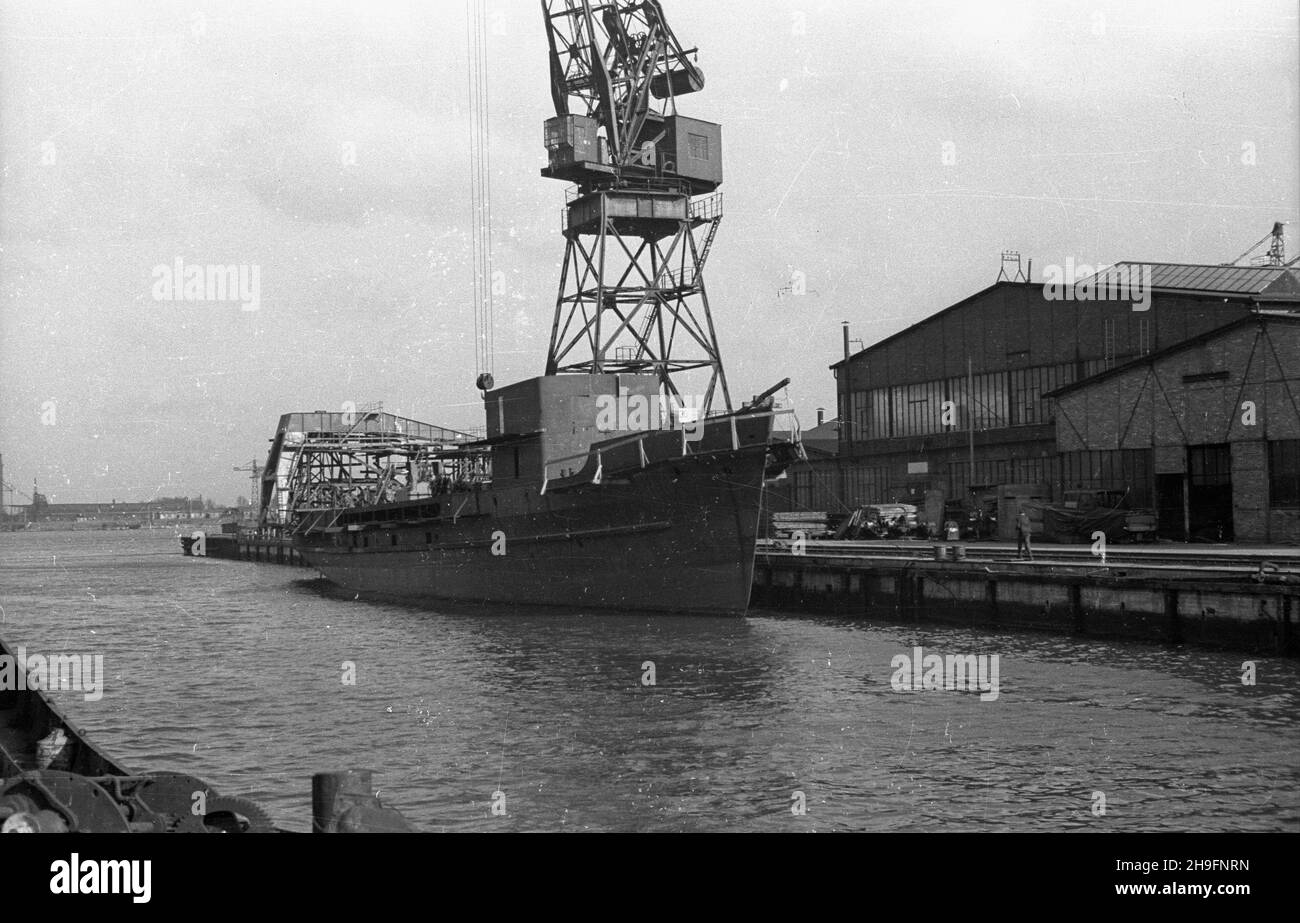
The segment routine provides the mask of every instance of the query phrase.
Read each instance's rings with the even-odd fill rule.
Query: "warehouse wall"
[[[1137,449],[1151,448],[1156,475],[1185,475],[1188,447],[1226,443],[1230,445],[1233,530],[1237,541],[1300,541],[1300,510],[1283,507],[1270,494],[1270,442],[1300,439],[1300,322],[1262,317],[1260,322],[1242,325],[1204,342],[1187,346],[1059,397],[1057,412],[1057,444],[1061,451]]]

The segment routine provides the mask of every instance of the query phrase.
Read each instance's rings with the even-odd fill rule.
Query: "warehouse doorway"
[[[1160,537],[1178,541],[1187,541],[1187,522],[1185,516],[1185,487],[1186,477],[1182,474],[1165,474],[1156,476],[1158,531]]]
[[[1230,445],[1223,443],[1188,447],[1188,518],[1191,541],[1231,541],[1233,520]]]

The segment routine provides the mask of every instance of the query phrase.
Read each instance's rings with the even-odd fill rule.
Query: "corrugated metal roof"
[[[1133,271],[1141,272],[1144,266],[1149,268],[1152,289],[1174,293],[1211,295],[1287,303],[1300,302],[1300,265],[1274,266],[1238,266],[1124,261],[1091,276],[1094,290],[1110,278],[1117,289],[1120,282],[1131,284]],[[851,359],[870,352],[979,298],[1001,285],[1014,286],[1043,287],[1044,283],[1000,281],[852,354]],[[840,359],[830,365],[830,369],[836,369],[850,360]],[[1145,286],[1145,276],[1139,276],[1138,280]]]
[[[1189,264],[1130,262],[1125,261],[1112,266],[1093,276],[1093,285],[1098,288],[1112,280],[1112,284],[1127,283],[1134,272],[1142,273],[1140,280],[1146,285],[1146,270],[1150,272],[1150,284],[1153,289],[1178,292],[1232,295],[1258,295],[1286,276],[1291,276],[1291,271],[1284,267],[1270,266],[1198,265]]]

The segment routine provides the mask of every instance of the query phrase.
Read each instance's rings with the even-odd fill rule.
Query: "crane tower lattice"
[[[548,164],[542,175],[572,183],[561,223],[566,249],[549,346],[546,373],[654,373],[672,407],[692,403],[705,416],[716,398],[732,409],[704,280],[704,268],[722,217],[721,126],[677,113],[677,98],[703,89],[704,75],[695,62],[696,50],[684,48],[667,24],[659,0],[541,0],[550,44],[551,83],[556,116],[544,124]]]

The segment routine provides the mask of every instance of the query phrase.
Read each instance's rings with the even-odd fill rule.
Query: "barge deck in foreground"
[[[259,806],[245,798],[220,795],[214,788],[198,778],[177,771],[133,773],[102,750],[56,706],[41,686],[55,684],[51,664],[62,662],[63,655],[40,655],[44,682],[28,673],[37,655],[29,658],[24,648],[12,649],[0,638],[0,790],[0,832],[54,833],[71,832],[123,833],[138,832],[281,832]],[[373,797],[369,771],[321,773],[313,777],[313,829],[319,832],[375,832],[411,830],[402,816]]]

